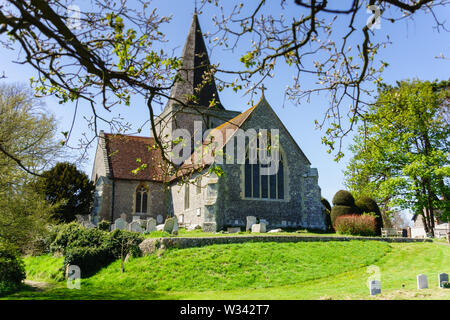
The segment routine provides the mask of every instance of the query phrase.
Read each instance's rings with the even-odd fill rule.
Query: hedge
[[[370,215],[344,215],[338,217],[333,225],[337,233],[343,234],[363,236],[372,236],[376,235],[376,224],[375,217]]]
[[[366,213],[374,213],[376,216],[376,221],[377,225],[376,227],[377,231],[377,235],[381,235],[381,228],[383,228],[383,221],[382,217],[381,212],[375,200],[369,197],[361,197],[355,201],[355,204],[361,214]]]
[[[64,265],[75,265],[80,266],[82,277],[90,276],[99,270],[115,260],[124,257],[128,254],[135,256],[140,254],[139,244],[142,242],[143,238],[140,234],[116,229],[112,232],[107,232],[96,228],[88,229],[75,222],[60,226],[56,230],[57,233],[52,244],[50,246],[51,253],[61,253],[65,256]]]

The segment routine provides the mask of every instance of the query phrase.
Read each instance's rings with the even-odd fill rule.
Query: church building
[[[279,143],[276,173],[262,174],[266,165],[249,161],[249,150],[242,163],[213,160],[200,166],[186,178],[183,174],[195,152],[193,147],[184,157],[177,175],[168,176],[164,171],[165,164],[160,149],[156,148],[154,137],[144,137],[100,132],[91,178],[96,186],[94,205],[91,217],[94,223],[102,220],[113,221],[122,216],[129,222],[135,219],[155,218],[160,225],[169,216],[176,217],[180,225],[188,228],[198,224],[205,231],[217,231],[239,226],[245,228],[247,215],[267,222],[269,228],[304,228],[325,230],[325,212],[321,202],[321,191],[318,185],[318,173],[276,114],[264,96],[253,106],[242,113],[226,109],[220,101],[215,81],[203,81],[211,66],[197,16],[195,13],[181,57],[183,67],[178,73],[182,81],[177,81],[171,91],[171,98],[161,114],[155,118],[155,131],[161,139],[173,142],[181,128],[192,137],[200,136],[203,145],[207,139],[203,136],[208,129],[211,134],[221,133],[227,138],[215,144],[215,156],[219,149],[226,153],[239,145],[235,141],[240,133],[265,130],[269,132],[277,130]],[[211,169],[217,165],[221,168],[221,174]],[[187,98],[196,95],[195,103]],[[146,164],[136,171],[140,164]]]

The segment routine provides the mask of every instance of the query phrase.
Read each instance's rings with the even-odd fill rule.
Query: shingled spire
[[[170,96],[187,103],[186,95],[190,96],[194,94],[197,98],[197,103],[188,102],[197,106],[209,107],[211,101],[215,98],[216,104],[214,108],[224,109],[220,102],[214,78],[203,85],[204,77],[208,78],[208,74],[211,69],[210,62],[198,19],[197,13],[194,13],[192,22],[183,51],[181,59],[182,63],[182,68],[177,72],[181,79],[177,81],[171,91]],[[175,103],[173,99],[169,104]],[[193,90],[200,87],[200,90]]]

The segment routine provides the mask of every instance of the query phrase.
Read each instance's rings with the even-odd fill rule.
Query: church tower
[[[178,72],[179,79],[174,85],[171,90],[170,96],[174,100],[169,100],[163,111],[155,120],[156,130],[160,135],[161,140],[169,145],[171,141],[175,138],[172,134],[175,129],[183,129],[187,130],[192,138],[196,135],[203,134],[208,129],[214,128],[231,119],[238,115],[240,112],[226,110],[220,101],[216,85],[214,80],[210,75],[212,69],[197,14],[194,13],[192,21],[183,50],[181,58],[182,66]],[[194,122],[202,122],[202,133],[198,132],[198,126],[194,127]],[[197,98],[193,100],[188,98],[193,96]]]

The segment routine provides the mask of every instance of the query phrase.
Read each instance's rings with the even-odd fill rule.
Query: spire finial
[[[194,13],[196,16],[197,12],[197,0],[194,0]]]
[[[261,84],[260,88],[261,90],[262,96],[264,96],[264,93],[267,88],[263,85],[265,84]]]

